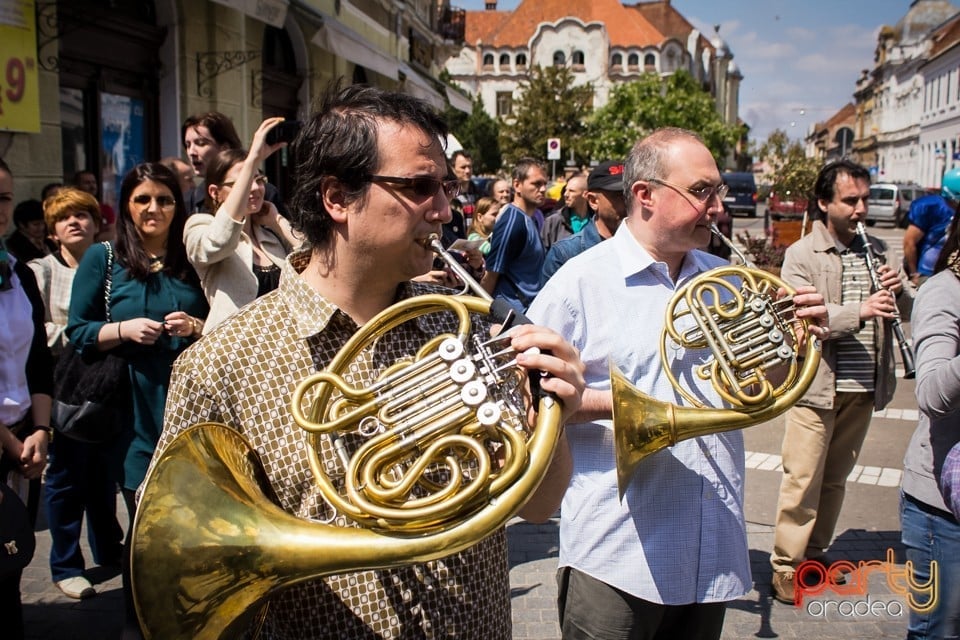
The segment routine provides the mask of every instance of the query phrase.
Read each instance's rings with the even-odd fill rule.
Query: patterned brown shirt
[[[308,460],[307,433],[296,425],[288,408],[295,387],[309,375],[325,367],[358,326],[299,277],[309,260],[309,252],[292,253],[284,267],[279,288],[250,304],[192,347],[176,362],[170,386],[163,434],[156,450],[162,451],[180,431],[202,421],[222,422],[242,433],[256,450],[283,509],[299,517],[325,520],[334,515],[316,488]],[[432,562],[387,570],[375,570],[325,577],[289,587],[270,600],[257,638],[312,638],[450,638],[505,639],[511,637],[508,563],[503,528],[467,550]],[[365,351],[343,376],[348,384],[365,387],[386,367],[401,357],[414,354],[429,338],[451,329],[440,315],[434,314],[401,325]],[[407,282],[398,288],[398,300],[438,290],[427,285]],[[321,449],[322,463],[329,468],[338,464],[328,446]],[[338,514],[336,525],[351,526]]]

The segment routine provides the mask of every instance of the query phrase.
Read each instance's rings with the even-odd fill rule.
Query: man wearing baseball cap
[[[619,161],[606,161],[595,167],[587,179],[586,201],[591,212],[591,218],[579,232],[569,237],[559,240],[551,246],[545,258],[541,278],[541,286],[568,260],[606,239],[612,237],[620,223],[626,215],[626,210],[623,191],[623,163]]]

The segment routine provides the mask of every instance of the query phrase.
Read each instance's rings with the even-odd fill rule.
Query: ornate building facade
[[[231,117],[245,145],[263,118],[276,115],[303,119],[314,100],[331,81],[363,82],[416,95],[442,110],[449,104],[470,111],[470,100],[438,80],[444,59],[463,44],[464,12],[450,6],[449,0],[123,0],[19,0],[12,5],[18,10],[3,14],[1,39],[17,35],[17,48],[10,59],[24,67],[21,107],[35,115],[36,126],[12,120],[9,102],[0,113],[0,153],[16,175],[17,199],[38,198],[43,184],[70,179],[75,170],[92,169],[99,177],[103,200],[115,206],[119,183],[124,173],[139,162],[182,154],[180,125],[188,115],[216,110]],[[285,153],[274,154],[266,168],[271,181],[285,194],[291,185]]]
[[[565,65],[573,71],[576,87],[591,83],[594,89],[593,107],[598,108],[605,104],[613,86],[652,71],[666,76],[681,69],[689,71],[716,99],[718,111],[727,123],[738,122],[740,74],[729,48],[717,34],[711,42],[696,29],[666,0],[625,5],[616,0],[593,0],[587,3],[570,3],[564,0],[523,0],[513,12],[497,11],[495,2],[487,2],[487,10],[466,12],[465,45],[444,64],[452,79],[480,98],[487,113],[495,117],[510,118],[519,86],[532,66]]]
[[[856,112],[853,149],[859,161],[870,168],[876,181],[915,182],[933,188],[939,187],[943,169],[957,152],[957,137],[960,132],[949,116],[960,104],[957,49],[957,34],[948,26],[959,9],[946,0],[913,0],[908,11],[896,25],[882,27],[878,35],[873,68],[862,72],[854,93]]]
[[[848,103],[826,121],[817,123],[811,127],[811,131],[806,138],[807,146],[806,152],[808,157],[816,158],[824,161],[844,157],[853,152],[854,130],[856,123],[856,109],[853,103]]]

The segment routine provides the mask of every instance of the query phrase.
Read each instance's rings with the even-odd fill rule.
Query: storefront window
[[[69,182],[75,173],[86,169],[86,159],[88,155],[88,147],[89,133],[86,128],[86,120],[84,116],[84,99],[82,90],[65,87],[60,87],[61,134],[63,165],[63,178]]]
[[[101,197],[103,201],[116,209],[122,179],[129,170],[146,159],[146,149],[144,111],[144,102],[136,98],[106,93],[101,93],[101,127],[100,138],[102,142],[101,155]]]

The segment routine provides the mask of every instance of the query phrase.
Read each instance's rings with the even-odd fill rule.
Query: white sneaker
[[[84,599],[92,597],[96,595],[96,591],[88,580],[82,576],[74,576],[55,583],[58,588],[68,597],[75,599]]]

